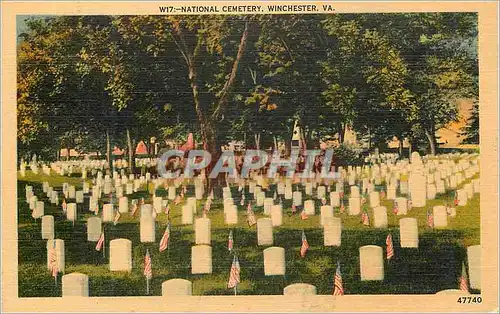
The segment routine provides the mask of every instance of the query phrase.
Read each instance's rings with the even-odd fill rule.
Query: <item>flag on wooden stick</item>
[[[337,267],[336,272],[334,278],[334,288],[333,295],[338,296],[344,295],[343,281],[340,269],[340,262]]]
[[[256,224],[257,222],[255,214],[251,206],[251,203],[249,203],[247,209],[247,222],[249,226],[250,227]]]
[[[57,241],[53,240],[53,245],[51,249],[50,247],[49,254],[49,265],[51,272],[51,273],[55,280],[57,285],[57,276],[59,271],[57,265],[57,259],[56,246],[56,242]]]
[[[104,232],[102,232],[100,237],[97,242],[95,249],[98,251],[101,251],[102,248],[105,240]]]
[[[390,260],[394,255],[394,250],[392,238],[392,235],[389,233],[386,239],[386,256],[387,260]]]
[[[309,245],[304,231],[302,231],[302,244],[300,250],[300,254],[303,259],[305,257],[308,250],[310,246]]]
[[[168,246],[170,235],[170,223],[169,221],[166,227],[166,228],[159,245],[159,252],[163,252]]]
[[[228,251],[230,251],[231,252],[233,248],[234,243],[233,236],[233,230],[230,230],[228,238]]]
[[[429,209],[427,212],[427,223],[430,228],[433,228],[434,226],[434,218],[432,213]]]
[[[465,265],[466,264],[462,263],[462,270],[461,275],[459,279],[459,289],[467,293],[469,293],[469,290],[467,282],[467,276],[466,272]]]
[[[361,218],[363,225],[368,226],[370,226],[370,223],[368,214],[366,210],[364,210],[362,214]]]
[[[118,210],[114,218],[114,225],[118,225],[117,224],[121,216],[120,212]],[[153,210],[154,215],[157,213],[155,212],[157,211]]]
[[[148,280],[152,278],[152,260],[148,250],[147,250],[144,262],[144,275],[146,278]]]
[[[399,210],[398,205],[396,200],[394,200],[393,203],[393,212],[396,216],[397,215]]]
[[[235,296],[236,294],[237,285],[240,283],[240,265],[238,259],[235,254],[230,271],[230,274],[228,284],[228,288],[234,288]]]

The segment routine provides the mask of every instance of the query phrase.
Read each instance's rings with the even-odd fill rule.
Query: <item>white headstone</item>
[[[380,207],[375,207],[373,210],[373,226],[376,228],[387,228],[388,224],[387,209],[385,206],[378,206]]]
[[[309,216],[315,215],[315,204],[314,200],[306,200],[304,203],[304,207],[305,213]]]
[[[49,250],[55,247],[56,255],[56,265],[59,271],[64,273],[65,269],[65,257],[64,240],[58,239],[49,239],[46,246],[47,250],[47,268],[50,269],[50,252]]]
[[[273,243],[273,237],[272,222],[270,218],[261,218],[257,220],[257,233],[258,245],[272,245]]]
[[[227,210],[225,216],[225,223],[230,225],[235,224],[239,223],[238,222],[237,206],[235,205],[228,205]]]
[[[114,213],[113,204],[104,204],[103,206],[102,217],[102,221],[105,222],[112,222],[114,219]]]
[[[302,192],[298,191],[294,191],[296,192],[293,192],[293,204],[296,206],[301,206],[302,204]]]
[[[333,207],[326,205],[324,205],[320,207],[320,221],[321,225],[324,225],[325,221],[333,217]]]
[[[403,218],[399,220],[400,230],[400,246],[403,248],[418,248],[419,243],[418,228],[418,223],[416,218]]]
[[[467,247],[468,268],[469,276],[469,280],[471,288],[481,290],[481,269],[482,271],[481,262],[481,249],[480,245],[475,245]]]
[[[187,224],[193,224],[193,210],[191,206],[186,204],[182,206],[182,224],[186,225]]]
[[[143,243],[148,243],[155,242],[155,220],[153,217],[145,216],[141,216],[140,221],[140,241]]]
[[[41,218],[44,214],[44,202],[42,201],[36,201],[35,208],[32,214],[35,219]]]
[[[274,201],[273,198],[265,198],[264,201],[263,205],[264,207],[264,214],[266,215],[270,215],[271,213],[272,206],[274,205]]]
[[[280,226],[282,225],[282,221],[283,215],[282,206],[278,204],[279,205],[273,205],[271,211],[271,216],[272,226]]]
[[[359,197],[350,197],[349,199],[348,214],[351,215],[357,215],[360,213],[361,205],[361,201]]]
[[[317,191],[317,199],[321,199],[325,198],[326,193],[326,189],[325,186],[318,186]]]
[[[266,276],[275,275],[285,275],[286,268],[285,263],[285,252],[284,248],[280,247],[271,247],[263,250],[264,258],[264,272]]]
[[[88,283],[89,279],[87,275],[79,273],[71,273],[62,276],[62,297],[89,297],[89,287]]]
[[[284,288],[283,293],[284,295],[291,296],[306,296],[315,295],[317,294],[317,290],[315,286],[313,285],[302,283],[297,283],[295,284],[291,284]]]
[[[466,206],[467,204],[468,197],[467,195],[467,191],[464,189],[459,189],[458,191],[457,189],[458,206]]]
[[[434,227],[436,228],[440,228],[447,227],[447,218],[448,214],[447,213],[446,208],[447,207],[439,205],[441,206],[434,206],[433,209],[433,213]]]
[[[325,219],[323,224],[324,232],[324,246],[340,246],[341,244],[342,223],[340,218],[332,217],[330,217]]]
[[[375,208],[380,206],[380,196],[378,191],[374,191],[369,194],[370,200],[370,207]]]
[[[129,209],[128,198],[125,196],[119,198],[119,212],[122,213],[128,213]]]
[[[54,217],[51,215],[44,215],[42,219],[41,233],[42,239],[54,239]]]
[[[362,281],[379,280],[384,280],[384,270],[383,251],[381,247],[373,245],[367,245],[359,248],[360,258],[360,273]]]
[[[72,221],[76,221],[77,219],[77,204],[75,203],[68,203],[67,206],[66,216],[67,220]]]
[[[402,197],[399,197],[395,199],[396,205],[398,209],[397,215],[406,215],[408,210],[408,201],[406,198]]]
[[[131,272],[132,268],[132,242],[127,239],[120,238],[118,239],[114,239],[109,242],[109,250],[110,248],[109,257],[109,263],[110,271],[122,271]]]
[[[426,186],[426,179],[425,175],[418,173],[411,173],[409,181],[410,191],[411,198],[413,207],[424,207],[426,204],[427,195],[426,194],[427,191]]]
[[[190,281],[183,279],[169,279],[171,280],[164,281],[162,284],[162,296],[191,296],[192,294],[192,284]]]
[[[358,197],[359,199],[360,195],[360,191],[358,186],[354,185],[353,184],[350,188],[350,197]]]
[[[191,270],[192,274],[212,274],[212,250],[211,246],[205,245],[195,245],[197,246],[192,246],[191,251]]]
[[[102,223],[101,218],[97,217],[89,217],[87,221],[87,241],[96,242],[98,241],[101,235],[102,231]]]
[[[76,191],[76,203],[78,204],[82,204],[84,201],[84,192],[82,191]]]
[[[195,221],[195,242],[197,245],[201,244],[205,244],[210,245],[211,241],[211,224],[210,219],[206,218],[197,218]]]
[[[339,192],[330,192],[330,205],[333,207],[339,207],[340,205],[340,196]]]

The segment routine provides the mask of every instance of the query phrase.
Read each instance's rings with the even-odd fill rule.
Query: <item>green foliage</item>
[[[40,152],[45,147],[62,147],[69,145],[81,150],[105,149],[105,132],[110,133],[114,145],[123,142],[125,130],[129,129],[135,142],[154,136],[169,139],[183,137],[188,131],[197,134],[202,141],[224,144],[231,139],[248,140],[258,135],[266,146],[275,139],[289,141],[294,120],[298,119],[304,131],[308,145],[317,147],[320,140],[339,132],[341,142],[346,125],[350,126],[374,146],[394,137],[410,137],[412,143],[435,143],[435,131],[458,118],[456,99],[478,97],[477,13],[421,13],[416,14],[366,14],[294,15],[202,16],[62,16],[28,20],[26,33],[21,34],[18,49],[18,137],[21,153]]]
[[[343,144],[333,149],[334,163],[337,166],[341,166],[345,167],[349,165],[358,166],[363,165],[364,161],[360,154],[361,152],[360,150],[351,146],[347,144]]]
[[[479,134],[480,136],[479,129],[479,103],[477,99],[473,104],[471,111],[471,115],[466,124],[461,130],[461,134],[465,136],[463,143],[472,144],[479,144]]]

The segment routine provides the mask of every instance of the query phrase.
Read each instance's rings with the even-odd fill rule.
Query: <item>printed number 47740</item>
[[[457,301],[457,303],[480,303],[482,302],[482,298],[480,297],[459,297]]]

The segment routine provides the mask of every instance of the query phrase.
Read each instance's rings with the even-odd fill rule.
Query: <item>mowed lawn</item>
[[[132,273],[110,272],[108,265],[108,256],[104,257],[102,253],[95,250],[96,242],[87,242],[86,231],[86,219],[94,214],[88,211],[88,194],[83,204],[78,204],[78,221],[74,224],[65,220],[61,206],[51,205],[42,190],[42,182],[46,181],[57,190],[61,192],[63,181],[76,186],[77,190],[82,188],[82,179],[76,176],[68,177],[36,175],[27,170],[26,176],[18,180],[18,231],[19,297],[38,297],[61,296],[61,273],[57,285],[47,268],[46,240],[41,240],[41,220],[34,221],[25,198],[25,184],[33,185],[35,194],[45,202],[45,213],[55,216],[55,237],[65,241],[65,273],[80,272],[89,275],[89,292],[91,296],[146,296],[146,282],[143,273],[144,258],[147,248],[152,256],[153,278],[151,282],[151,295],[161,295],[161,282],[174,278],[182,278],[193,281],[193,295],[232,295],[235,291],[226,288],[233,256],[227,249],[229,230],[233,229],[235,252],[239,258],[241,269],[241,282],[238,286],[238,294],[246,295],[281,294],[287,285],[300,282],[316,285],[318,294],[332,294],[335,267],[340,263],[346,294],[432,294],[444,289],[457,289],[462,263],[466,258],[466,246],[480,244],[480,223],[479,194],[475,194],[465,207],[457,206],[457,216],[448,220],[448,228],[437,230],[427,227],[426,211],[436,205],[453,204],[454,190],[427,202],[426,208],[414,208],[405,216],[397,216],[392,213],[392,201],[383,200],[382,205],[387,207],[389,228],[377,229],[362,225],[360,217],[339,213],[337,207],[335,216],[341,218],[343,225],[341,247],[324,247],[322,230],[318,214],[303,221],[299,215],[291,215],[291,200],[284,200],[284,211],[283,226],[274,228],[274,246],[286,248],[286,276],[265,276],[263,268],[263,246],[258,246],[256,226],[248,227],[246,220],[246,207],[239,206],[239,223],[234,226],[225,225],[221,200],[214,200],[209,215],[212,231],[213,274],[191,275],[191,248],[194,244],[194,226],[181,226],[181,205],[171,207],[172,231],[168,250],[159,254],[158,245],[166,226],[167,216],[163,213],[158,215],[156,221],[156,243],[141,243],[139,235],[139,219],[124,213],[116,226],[111,223],[104,224],[106,240],[106,255],[110,239],[125,238],[132,240],[133,268]],[[388,233],[392,234],[396,256],[389,263],[385,262],[385,277],[383,281],[369,282],[360,280],[359,261],[359,247],[366,245],[383,246],[385,256],[385,242]],[[399,218],[414,217],[418,219],[419,229],[419,249],[402,249],[399,245]],[[310,248],[305,258],[300,258],[301,234],[304,229]],[[128,199],[145,197],[147,203],[152,203],[149,191],[141,190]],[[262,207],[253,207],[258,219],[264,216]],[[266,196],[271,198],[276,187],[272,184]],[[241,194],[232,186],[233,197],[239,199]],[[194,187],[189,185],[187,196],[194,196]],[[160,189],[155,194],[166,197],[167,191]],[[198,217],[204,202],[198,201]],[[319,213],[320,200],[316,200],[316,212]],[[374,213],[365,204],[371,219]],[[106,197],[100,200],[100,210],[103,202],[108,202]],[[246,200],[251,199],[251,194],[246,194]],[[304,194],[303,200],[312,199]]]

